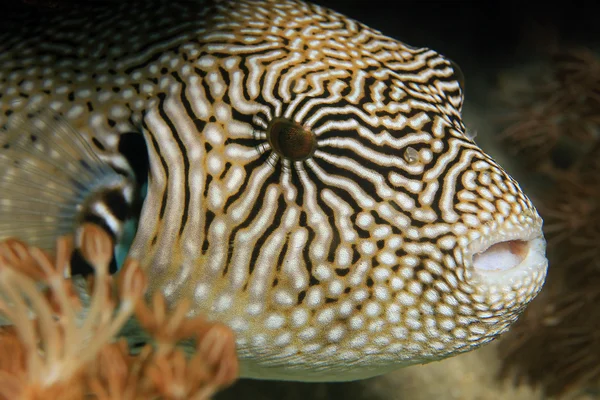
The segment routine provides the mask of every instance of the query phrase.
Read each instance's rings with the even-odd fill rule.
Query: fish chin
[[[514,228],[504,230],[500,229],[484,238],[480,238],[472,242],[468,248],[474,277],[480,285],[498,287],[513,288],[527,282],[534,282],[545,276],[548,265],[548,261],[545,255],[546,244],[540,225]]]

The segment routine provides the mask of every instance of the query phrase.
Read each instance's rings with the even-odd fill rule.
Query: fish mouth
[[[476,276],[490,284],[515,283],[540,272],[545,274],[548,264],[546,256],[546,243],[540,226],[533,226],[509,231],[502,231],[485,238],[481,238],[474,241],[469,245],[469,252],[472,256],[472,269]]]

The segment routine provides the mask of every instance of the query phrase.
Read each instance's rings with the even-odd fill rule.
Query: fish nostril
[[[476,269],[488,271],[501,271],[513,268],[521,264],[528,254],[531,242],[522,240],[510,240],[508,241],[500,242],[493,245],[481,252],[475,254],[473,258],[473,264]]]

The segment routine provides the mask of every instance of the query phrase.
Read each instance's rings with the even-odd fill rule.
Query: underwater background
[[[432,48],[456,62],[462,70],[465,80],[465,102],[463,118],[467,128],[477,134],[475,141],[517,179],[533,200],[545,221],[550,266],[546,286],[514,327],[500,339],[478,350],[427,365],[405,368],[383,376],[362,381],[342,383],[305,383],[241,380],[215,397],[220,400],[247,399],[271,400],[333,399],[416,400],[485,400],[600,399],[600,224],[600,47],[599,6],[594,2],[564,3],[444,1],[321,0],[314,2],[342,13],[407,44]]]
[[[518,2],[420,1],[318,1],[314,2],[342,13],[409,45],[434,49],[457,63],[464,73],[466,94],[463,114],[466,127],[477,135],[475,141],[521,183],[544,217],[550,263],[546,287],[509,333],[478,350],[428,365],[405,368],[386,375],[362,381],[339,383],[311,383],[241,380],[214,397],[221,400],[248,399],[372,399],[376,400],[477,399],[600,399],[600,197],[600,29],[597,22],[598,8],[593,2],[541,4]]]

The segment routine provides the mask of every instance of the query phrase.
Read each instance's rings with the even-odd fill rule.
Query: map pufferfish
[[[243,377],[309,381],[340,381],[366,378],[408,365],[437,360],[477,348],[507,330],[542,287],[547,268],[541,217],[515,181],[469,138],[461,118],[463,91],[460,72],[455,64],[431,49],[411,47],[331,10],[295,0],[183,2],[147,1],[79,4],[55,10],[23,6],[4,13],[0,31],[0,155],[0,237],[16,236],[42,247],[51,247],[56,236],[77,230],[84,221],[97,223],[117,239],[115,271],[126,254],[139,260],[149,276],[151,290],[161,290],[171,304],[185,297],[193,299],[193,311],[228,324],[235,332]]]

